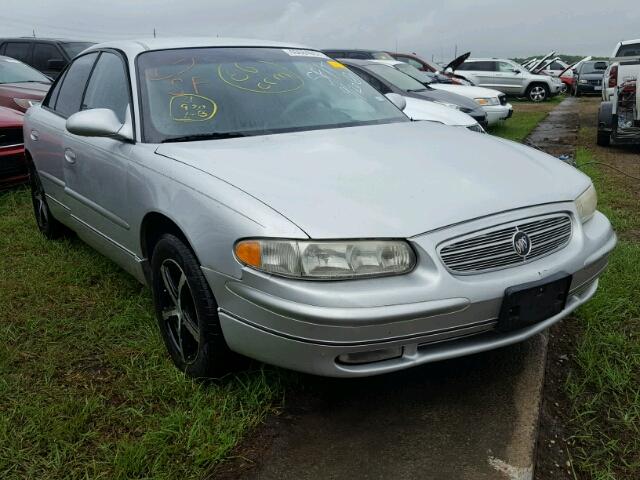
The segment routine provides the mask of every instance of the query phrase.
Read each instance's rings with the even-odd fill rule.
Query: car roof
[[[362,66],[383,64],[386,62],[385,61],[381,61],[369,59],[365,60],[359,59],[347,59],[340,58],[336,59],[338,60],[346,65]],[[402,62],[397,62],[400,63]]]
[[[640,39],[637,39],[633,40],[628,40],[622,41],[618,44],[620,45],[624,45],[640,43]]]
[[[404,64],[406,63],[398,60],[384,60],[374,59],[369,61],[372,62],[370,63],[389,65],[390,66],[394,66],[400,64]]]
[[[477,61],[506,61],[510,62],[513,60],[502,58],[494,58],[496,57],[490,58],[471,57],[464,61],[466,62]]]
[[[321,49],[321,51],[345,51],[352,52],[373,53],[388,53],[384,50],[378,49],[379,50],[373,49],[367,49],[345,48],[327,48],[325,49]]]
[[[147,51],[165,50],[187,48],[226,47],[263,47],[317,50],[303,45],[283,42],[241,38],[211,37],[162,37],[160,38],[142,38],[138,39],[113,41],[96,44],[88,48],[85,52],[103,48],[111,48],[121,50],[131,56]]]
[[[85,40],[68,39],[62,38],[38,37],[9,37],[5,38],[0,38],[0,42],[11,41],[18,41],[41,42],[48,42],[77,43],[96,43],[96,42]]]

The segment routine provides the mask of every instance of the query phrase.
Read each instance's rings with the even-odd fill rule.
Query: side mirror
[[[67,63],[64,59],[58,58],[54,58],[56,59],[51,59],[47,61],[47,66],[49,70],[56,71],[58,72],[63,70],[66,67]]]
[[[402,96],[398,94],[394,93],[388,93],[384,95],[388,99],[399,109],[403,111],[406,107],[406,99]]]
[[[521,73],[521,70],[517,69],[514,69],[513,71],[514,75],[515,73],[516,75]]]
[[[71,115],[66,122],[66,129],[71,133],[79,136],[92,137],[108,137],[121,140],[130,141],[133,137],[126,124],[124,124],[119,120],[114,112],[109,109],[99,108],[97,109],[84,110]]]

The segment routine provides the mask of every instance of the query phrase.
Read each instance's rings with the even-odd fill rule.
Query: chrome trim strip
[[[65,187],[65,183],[64,181],[45,171],[39,170],[38,169],[38,174],[55,184],[56,186],[64,188]]]
[[[129,230],[130,226],[126,221],[108,210],[73,190],[65,186],[64,190],[67,195],[91,209],[109,220],[122,228]]]
[[[136,254],[112,239],[104,234],[73,214],[70,215],[72,220],[76,221],[78,223],[82,226],[111,243],[113,245],[121,250],[133,258],[135,262],[140,263],[142,260]]]

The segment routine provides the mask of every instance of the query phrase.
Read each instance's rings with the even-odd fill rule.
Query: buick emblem
[[[531,242],[529,236],[525,233],[521,231],[517,231],[514,235],[512,240],[514,249],[517,254],[522,257],[526,257],[530,253],[531,247]]]

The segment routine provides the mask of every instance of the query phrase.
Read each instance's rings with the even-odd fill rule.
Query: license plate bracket
[[[497,326],[498,330],[505,332],[520,329],[538,323],[559,313],[565,308],[572,277],[563,272],[557,274],[542,280],[507,288],[503,300]]]

